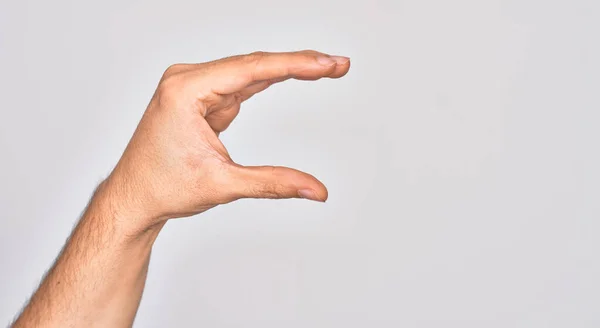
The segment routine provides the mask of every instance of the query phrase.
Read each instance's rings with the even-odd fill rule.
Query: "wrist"
[[[161,230],[166,221],[152,216],[142,204],[135,201],[127,187],[114,180],[111,176],[105,180],[98,186],[86,212],[86,216],[90,216],[94,220],[101,221],[99,223],[113,234],[125,241],[134,241],[140,239],[148,239],[148,237],[153,241]]]

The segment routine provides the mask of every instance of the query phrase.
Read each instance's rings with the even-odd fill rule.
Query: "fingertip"
[[[323,195],[318,193],[311,189],[301,189],[298,191],[298,195],[300,198],[307,199],[320,202],[326,202],[327,198],[327,194],[326,192],[324,197]]]
[[[323,66],[329,67],[336,64],[338,62],[333,57],[322,55],[318,55],[316,58],[317,63]]]
[[[344,65],[349,62],[350,58],[349,57],[341,56],[330,56],[331,59],[335,60],[338,65]]]
[[[326,202],[328,199],[328,189],[323,185],[324,188],[322,194],[321,192],[321,196],[322,202]]]
[[[328,76],[331,78],[340,78],[346,75],[348,72],[350,68],[351,62],[350,64],[350,59],[347,57],[339,57],[345,59],[341,59],[338,61],[336,60],[337,65],[336,63],[335,70]]]
[[[320,197],[318,197],[316,193],[311,189],[302,189],[298,191],[298,195],[300,198],[307,199],[315,201],[321,201]]]
[[[322,202],[326,202],[328,198],[328,190],[324,184],[320,181],[318,181],[320,185],[319,196]]]
[[[298,195],[302,198],[308,199],[321,202],[325,202],[328,198],[328,191],[326,187],[323,183],[313,176],[309,174],[305,174],[310,177],[312,181],[309,182],[310,186],[305,187],[301,187],[298,191]]]

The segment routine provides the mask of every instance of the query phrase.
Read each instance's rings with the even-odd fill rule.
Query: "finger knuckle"
[[[269,196],[267,198],[277,198],[281,197],[284,192],[285,188],[281,181],[280,172],[281,174],[281,169],[276,166],[268,166],[269,175],[274,179],[269,182],[263,185],[263,193]]]
[[[314,55],[321,54],[317,51],[312,49],[305,49],[298,52],[302,54]]]
[[[177,95],[181,89],[182,82],[182,78],[178,76],[169,76],[162,79],[158,86],[156,91],[156,95],[161,102],[161,103],[167,101],[174,99]]]
[[[255,51],[245,56],[245,60],[249,61],[250,62],[259,62],[265,57],[266,53],[262,51]]]
[[[259,197],[269,198],[273,198],[273,199],[281,197],[280,193],[275,185],[266,185],[261,188],[263,189],[257,192],[257,194],[261,196]]]
[[[183,76],[181,73],[185,71],[187,64],[181,64],[177,63],[171,65],[165,70],[157,88],[157,96],[163,99],[168,98],[175,92],[180,88],[182,82]]]
[[[186,68],[187,65],[186,64],[176,63],[171,65],[165,70],[165,71],[163,75],[165,77],[171,76],[178,73],[182,71]]]
[[[161,81],[158,87],[158,91],[159,95],[163,95],[170,94],[175,90],[177,89],[178,79],[177,79],[173,77],[167,77]]]
[[[266,55],[266,52],[260,51],[256,51],[251,53],[241,56],[241,64],[247,68],[249,68],[241,71],[238,77],[244,81],[250,81],[254,79],[256,71],[260,65],[260,64]]]

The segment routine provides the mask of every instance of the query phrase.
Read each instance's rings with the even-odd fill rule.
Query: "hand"
[[[238,113],[242,102],[273,84],[291,78],[306,80],[316,80],[323,77],[340,78],[348,72],[350,63],[348,58],[328,55],[313,51],[301,51],[288,53],[266,53],[260,52],[199,64],[176,64],[166,70],[148,107],[122,157],[103,187],[118,200],[118,210],[132,212],[139,222],[128,222],[138,229],[145,229],[171,218],[194,215],[220,204],[224,204],[242,198],[305,198],[324,202],[328,196],[326,187],[313,176],[290,168],[269,166],[255,167],[242,166],[233,162],[217,135],[227,128]]]

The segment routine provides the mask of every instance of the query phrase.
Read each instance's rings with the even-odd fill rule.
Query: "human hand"
[[[269,166],[254,167],[244,166],[234,163],[218,137],[219,133],[226,129],[238,113],[242,102],[273,84],[291,78],[305,80],[316,80],[323,77],[338,78],[346,74],[351,66],[348,58],[328,55],[313,51],[301,51],[286,53],[267,53],[261,52],[226,58],[202,64],[176,64],[166,70],[136,130],[118,164],[104,184],[103,191],[112,195],[113,205],[137,218],[135,222],[127,222],[138,230],[145,229],[168,219],[193,215],[219,205],[243,198],[305,198],[320,201],[327,200],[327,190],[321,182],[311,175],[290,168]]]

